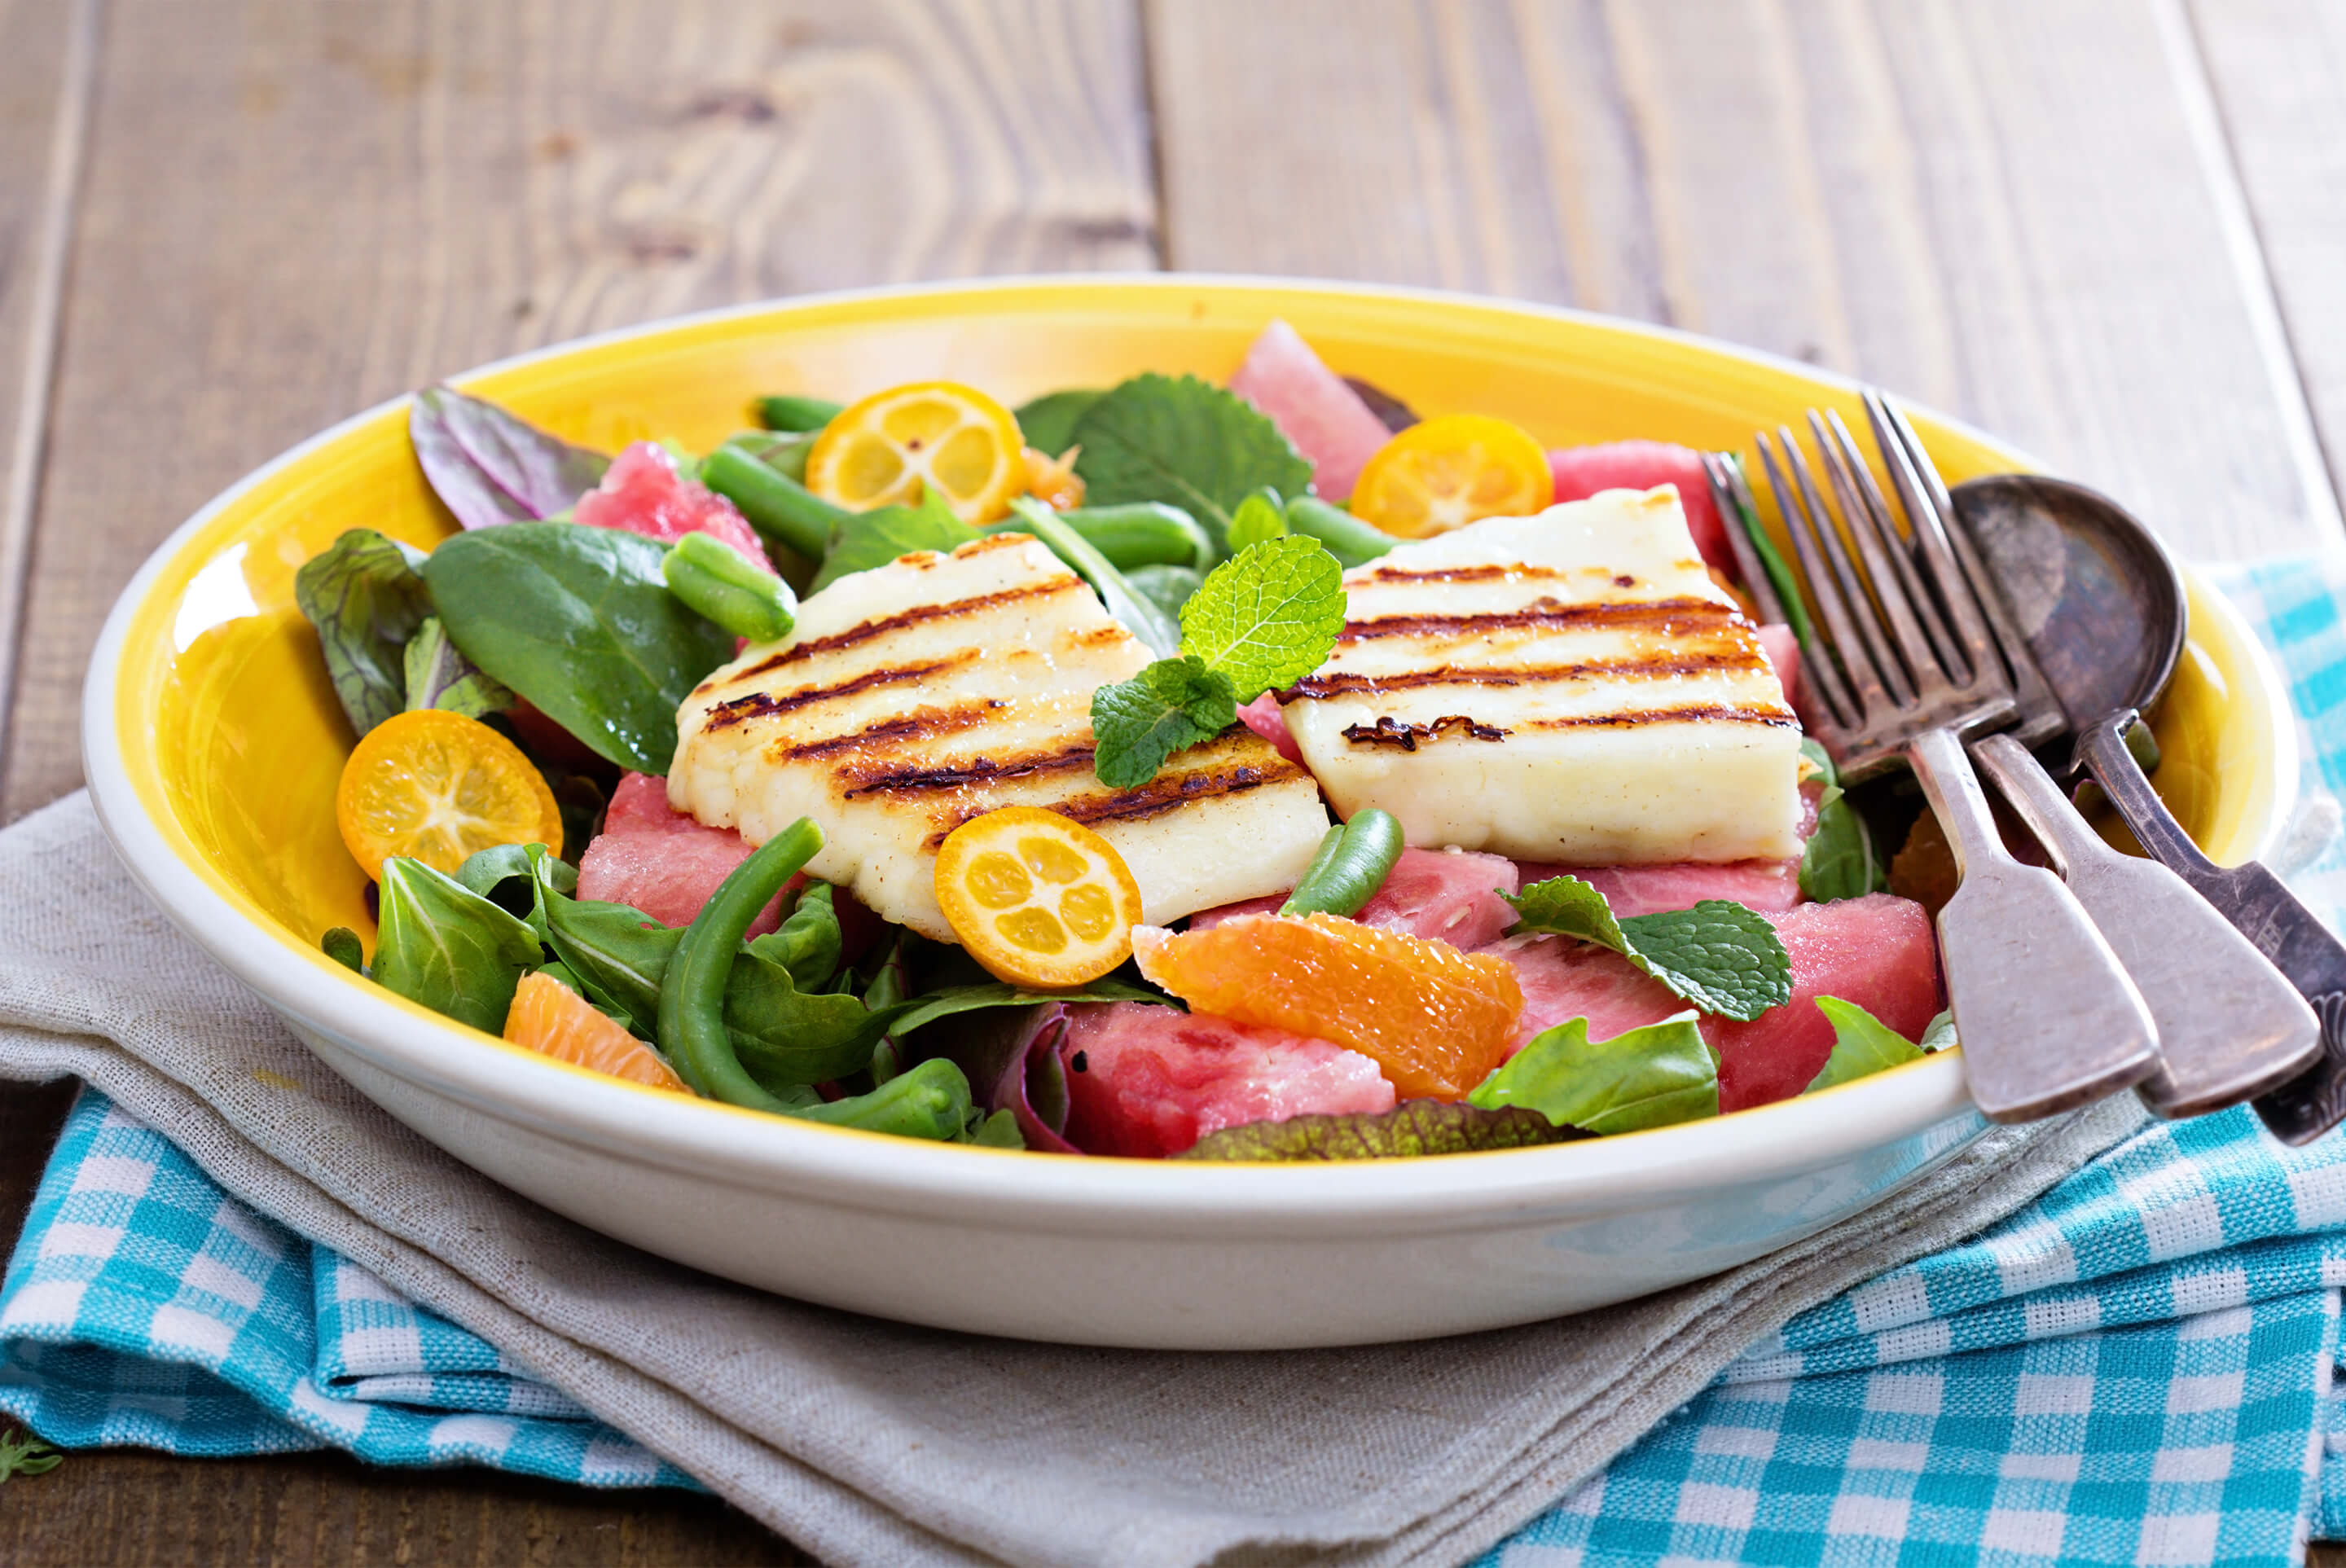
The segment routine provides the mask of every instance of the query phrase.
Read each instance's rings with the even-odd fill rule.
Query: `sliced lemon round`
[[[842,507],[859,512],[890,504],[913,505],[930,492],[938,494],[962,522],[977,525],[1007,515],[1011,499],[1026,489],[1029,471],[1015,416],[983,392],[956,382],[933,382],[894,387],[852,404],[831,421],[808,453],[804,484],[814,494]]]
[[[1142,920],[1142,901],[1130,871],[1116,850],[1090,829],[1041,808],[1014,807],[989,811],[961,825],[939,847],[934,885],[945,918],[966,950],[992,974],[1012,983],[1046,990],[1079,985],[1115,969],[1131,952],[1131,928]]]

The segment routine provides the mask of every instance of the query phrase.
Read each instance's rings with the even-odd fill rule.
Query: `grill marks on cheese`
[[[1003,534],[943,555],[923,552],[844,579],[805,602],[792,642],[752,650],[701,684],[679,712],[680,743],[668,789],[678,808],[760,842],[803,813],[824,824],[829,840],[809,871],[852,888],[882,916],[949,941],[933,889],[934,850],[967,819],[1004,805],[1042,806],[1099,830],[1131,865],[1151,922],[1289,887],[1309,859],[1327,821],[1311,778],[1241,727],[1175,756],[1153,783],[1134,791],[1107,790],[1096,779],[1088,707],[1096,687],[1128,677],[1149,662],[1148,651],[1104,612],[1088,586],[1027,535]]]
[[[1329,661],[1280,696],[1286,724],[1341,814],[1377,805],[1400,816],[1410,840],[1588,864],[1782,856],[1796,852],[1798,720],[1786,705],[1751,625],[1712,582],[1693,546],[1673,490],[1613,492],[1525,519],[1494,519],[1399,549],[1346,575],[1348,618]]]

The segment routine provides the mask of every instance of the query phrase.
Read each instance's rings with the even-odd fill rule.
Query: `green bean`
[[[820,431],[840,412],[844,405],[831,401],[799,395],[770,395],[755,400],[753,406],[761,423],[770,431],[793,433]]]
[[[790,1113],[803,1119],[898,1135],[944,1141],[958,1140],[967,1124],[974,1101],[965,1074],[951,1061],[941,1057],[929,1059],[900,1074],[866,1094],[801,1109]]]
[[[662,572],[671,592],[689,608],[733,635],[763,644],[788,636],[794,626],[797,599],[787,584],[725,543],[704,532],[693,532],[681,537],[662,559]]]
[[[1404,849],[1402,828],[1391,814],[1371,807],[1357,813],[1341,830],[1331,829],[1300,881],[1278,912],[1284,916],[1321,912],[1343,916],[1353,915],[1378,892]]]
[[[820,562],[828,549],[834,528],[851,514],[812,494],[803,486],[739,448],[720,446],[704,463],[701,479],[708,487],[732,501],[759,533],[811,562]]]
[[[1062,520],[1094,545],[1111,564],[1121,570],[1149,565],[1185,565],[1204,572],[1214,564],[1213,545],[1206,531],[1185,511],[1163,503],[1147,502],[1091,508],[1076,508],[1060,514]]]
[[[1318,498],[1300,495],[1287,503],[1287,521],[1294,532],[1319,539],[1345,568],[1357,566],[1383,555],[1402,541]]]
[[[657,1033],[662,1052],[694,1091],[723,1101],[776,1114],[793,1115],[806,1107],[773,1095],[754,1080],[739,1061],[723,1017],[726,988],[735,953],[754,918],[822,846],[823,833],[811,819],[802,817],[759,848],[724,880],[683,934],[660,982]]]

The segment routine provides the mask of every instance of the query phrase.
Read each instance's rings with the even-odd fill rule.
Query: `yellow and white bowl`
[[[696,1268],[808,1299],[930,1325],[1051,1340],[1161,1348],[1280,1348],[1404,1339],[1517,1323],[1626,1299],[1759,1257],[1879,1200],[1983,1133],[1953,1057],[1934,1057],[1820,1095],[1690,1125],[1553,1147],[1410,1161],[1276,1167],[1073,1158],[896,1140],[679,1098],[553,1062],[454,1023],[357,978],[318,951],[327,927],[369,928],[362,877],[334,830],[333,787],[351,738],[291,592],[294,569],[349,526],[368,525],[427,548],[451,531],[409,453],[404,398],[331,429],[238,483],[169,536],[124,592],[99,639],[84,696],[85,764],[100,818],[134,874],[180,926],[264,997],[331,1067],[426,1138],[513,1188],[595,1228]],[[981,385],[1006,402],[1150,370],[1225,378],[1268,318],[1285,317],[1331,361],[1434,413],[1470,410],[1514,419],[1550,445],[1638,436],[1729,449],[1816,404],[1861,419],[1852,386],[1810,369],[1656,329],[1556,310],[1417,291],[1246,279],[1065,277],[860,292],[723,311],[600,337],[493,365],[459,383],[574,440],[606,449],[655,435],[705,448],[740,426],[751,394],[795,391],[847,399],[905,381],[944,378]],[[2161,787],[2192,833],[2221,861],[2252,858],[2277,835],[2296,789],[2295,735],[2281,687],[2236,611],[2190,580],[2192,645],[2160,718]],[[1920,430],[1950,480],[2030,464],[1975,432],[1924,416]]]

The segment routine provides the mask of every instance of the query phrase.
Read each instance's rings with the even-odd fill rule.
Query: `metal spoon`
[[[2222,990],[2233,1029],[2211,1059],[2177,1065],[2177,1077],[2262,1084],[2255,1107],[2268,1126],[2286,1142],[2303,1144],[2346,1118],[2346,948],[2260,864],[2219,868],[2198,849],[2157,795],[2125,738],[2137,716],[2163,693],[2183,649],[2188,615],[2180,576],[2155,535],[2116,504],[2083,486],[2037,475],[2008,474],[1967,481],[1952,491],[1957,514],[1979,545],[2076,739],[2076,754],[2147,850],[2216,908],[2248,941],[2236,944],[2205,935],[2143,957],[2205,999]],[[2159,1104],[2156,1085],[2145,1096],[2166,1114],[2188,1114],[2189,1088],[2178,1083],[2174,1110]],[[2288,1006],[2272,981],[2280,976],[2313,1006]],[[2309,1029],[2319,1023],[2319,1054],[2308,1066]]]

